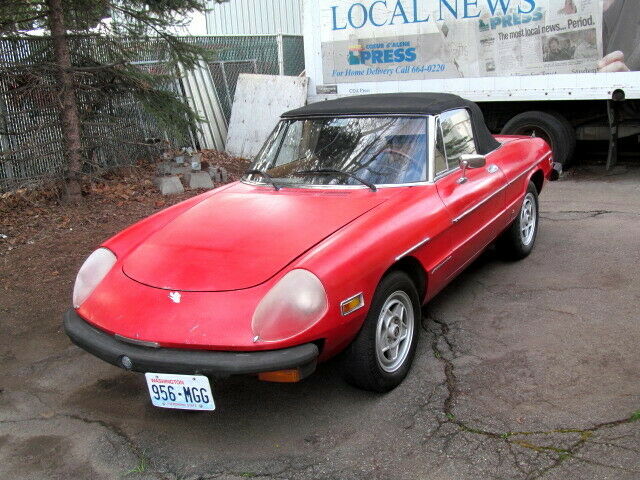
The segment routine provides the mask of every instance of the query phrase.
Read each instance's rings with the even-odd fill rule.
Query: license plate
[[[157,407],[178,409],[199,410],[204,410],[213,411],[215,407],[209,380],[206,376],[196,375],[186,375],[155,373],[146,373],[145,375],[150,396],[153,405]]]

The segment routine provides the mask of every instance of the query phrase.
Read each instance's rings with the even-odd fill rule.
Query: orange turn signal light
[[[348,314],[364,306],[364,300],[363,295],[364,294],[360,293],[343,301],[340,305],[341,313],[343,316]]]
[[[300,369],[285,369],[287,370],[282,370],[258,373],[259,380],[272,382],[289,383],[299,382],[301,379]]]

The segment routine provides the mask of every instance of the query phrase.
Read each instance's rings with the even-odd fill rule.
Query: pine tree
[[[204,49],[182,39],[176,34],[177,28],[187,24],[190,13],[204,11],[206,0],[0,0],[0,39],[18,40],[31,36],[35,30],[39,38],[46,39],[44,48],[32,52],[25,68],[18,69],[13,65],[0,64],[0,73],[10,84],[10,93],[53,101],[59,113],[59,122],[66,161],[66,198],[72,202],[81,199],[81,174],[88,155],[84,127],[96,118],[97,113],[118,95],[130,95],[149,113],[154,117],[159,126],[172,134],[186,131],[198,118],[180,96],[165,87],[174,75],[179,64],[189,70],[207,53]],[[134,61],[146,57],[144,53],[163,54],[163,69],[143,69]],[[113,118],[114,126],[119,120]]]

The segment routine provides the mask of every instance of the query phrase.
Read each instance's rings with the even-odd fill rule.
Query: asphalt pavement
[[[323,364],[313,376],[298,384],[269,384],[250,378],[232,378],[212,384],[218,410],[210,414],[152,408],[142,376],[110,366],[71,345],[58,325],[55,329],[27,329],[0,352],[0,479],[130,478],[167,479],[247,478],[310,479],[636,479],[640,478],[640,199],[640,168],[622,166],[609,173],[598,167],[585,167],[552,184],[546,184],[541,197],[541,222],[536,247],[529,258],[512,264],[501,261],[494,250],[490,249],[425,308],[420,341],[413,369],[403,385],[384,396],[355,390],[340,379],[335,363]]]

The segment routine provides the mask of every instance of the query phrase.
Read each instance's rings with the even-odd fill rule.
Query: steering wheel
[[[390,153],[399,155],[411,161],[413,158],[409,155],[401,151],[390,148],[386,148],[379,153]]]

